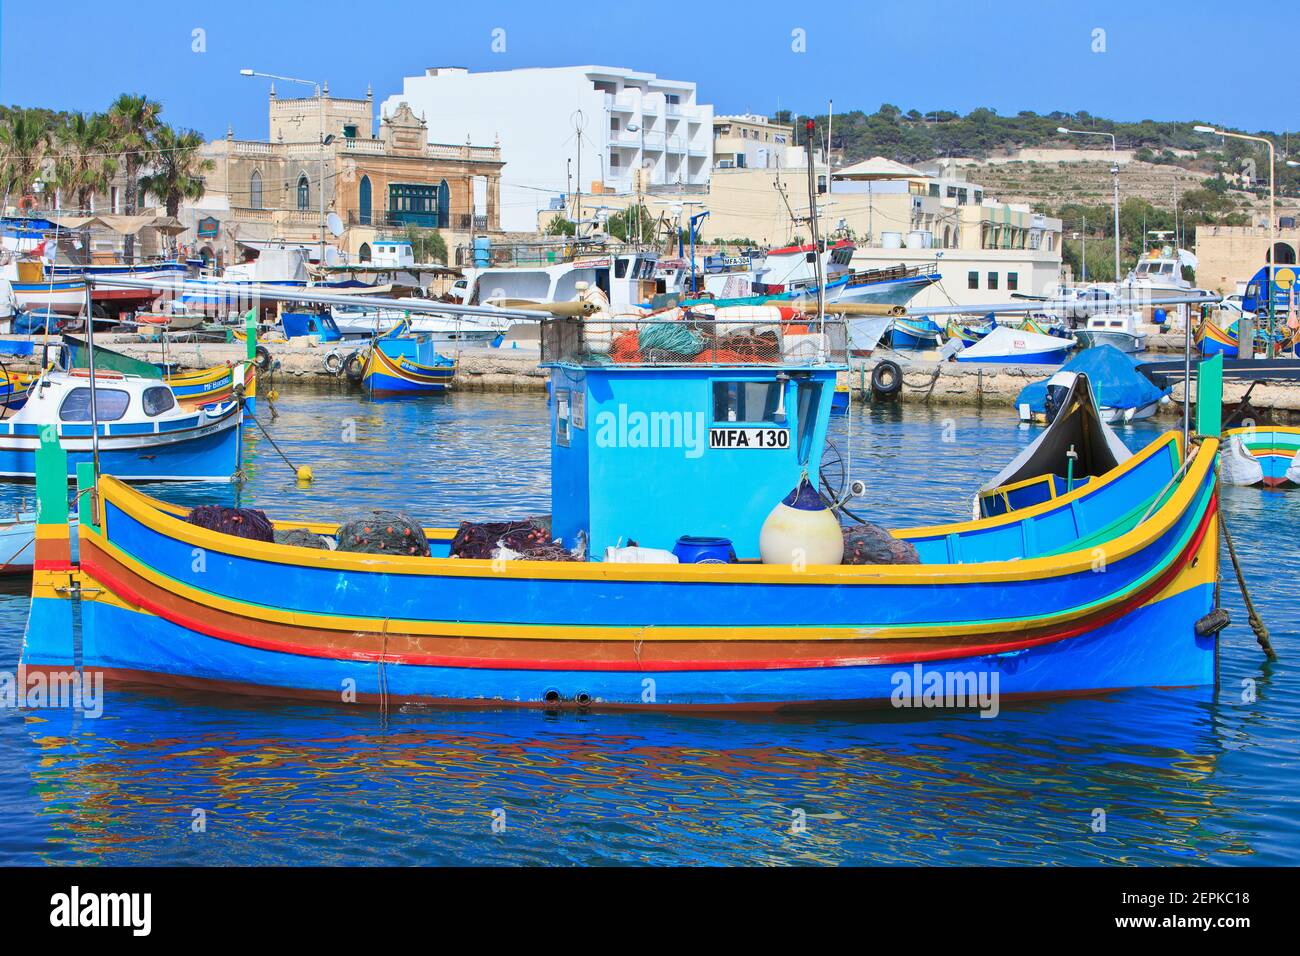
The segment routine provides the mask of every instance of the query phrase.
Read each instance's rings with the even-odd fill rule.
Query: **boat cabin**
[[[758,560],[760,529],[774,506],[796,487],[804,473],[817,485],[838,370],[847,367],[843,321],[730,323],[721,320],[609,322],[557,318],[542,323],[542,363],[551,373],[552,532],[571,550],[585,540],[588,557],[600,561],[608,547],[631,544],[670,551],[683,535],[729,538],[739,560]]]
[[[471,286],[469,304],[482,304],[495,299],[519,299],[540,302],[566,302],[579,298],[580,283],[600,289],[614,308],[632,306],[649,300],[655,295],[657,254],[645,251],[633,251],[614,254],[585,256],[562,264],[516,267],[494,267],[478,271]]]

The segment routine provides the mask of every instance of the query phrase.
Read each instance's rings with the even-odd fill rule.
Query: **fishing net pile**
[[[272,542],[274,535],[272,523],[262,510],[237,508],[215,505],[200,505],[191,510],[187,522],[198,527],[255,541]]]
[[[844,546],[843,565],[886,565],[919,564],[920,560],[917,551],[911,543],[894,537],[885,529],[868,521],[843,528]]]
[[[402,513],[379,510],[375,510],[342,523],[336,532],[337,551],[372,554],[386,554],[428,557],[430,553],[428,542],[423,530],[410,516]]]
[[[777,327],[771,323],[741,324],[715,323],[708,314],[685,312],[680,320],[646,322],[638,329],[623,331],[615,336],[609,349],[608,360],[614,363],[645,363],[656,364],[685,362],[733,364],[776,361],[780,354],[780,340]],[[806,332],[806,326],[789,326],[787,333]]]
[[[274,543],[298,547],[328,550],[330,546],[327,540],[322,536],[302,528],[274,531]]]
[[[527,519],[519,521],[471,523],[462,522],[451,544],[451,557],[488,560],[501,558],[552,561],[578,561],[577,556],[552,540],[549,527],[541,520]]]

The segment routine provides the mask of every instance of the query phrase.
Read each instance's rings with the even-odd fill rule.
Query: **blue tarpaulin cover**
[[[1104,344],[1083,351],[1062,365],[1059,372],[1085,373],[1101,407],[1122,409],[1139,408],[1159,400],[1169,390],[1161,390],[1136,369],[1137,359],[1110,345]],[[1016,398],[1016,408],[1027,403],[1035,414],[1044,412],[1048,378],[1025,387]]]

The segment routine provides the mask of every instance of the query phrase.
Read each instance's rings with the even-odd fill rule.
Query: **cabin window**
[[[813,435],[816,426],[819,402],[823,386],[819,383],[802,382],[798,385],[797,396],[798,436],[798,459],[800,464],[808,464],[812,447]]]
[[[713,383],[713,418],[716,423],[772,423],[785,420],[781,400],[782,394],[782,384],[774,381],[722,381]]]
[[[1007,277],[1007,283],[1006,288],[1013,291],[1018,289],[1018,272],[1008,272]]]
[[[627,273],[628,260],[624,258],[616,258],[615,263],[615,277],[621,279],[626,277]]]
[[[968,274],[968,289],[979,289],[979,275],[978,271],[970,271]]]
[[[999,278],[997,272],[987,272],[987,288],[991,290],[995,290],[999,288]]]
[[[558,389],[556,393],[556,416],[555,433],[556,445],[567,448],[570,444],[571,402],[570,389]]]
[[[119,420],[124,416],[129,405],[129,393],[121,390],[96,387],[95,391],[96,417],[101,422],[110,422]],[[91,422],[91,389],[87,387],[78,387],[71,390],[61,404],[59,415],[63,422]]]
[[[153,386],[145,389],[142,396],[142,404],[145,414],[151,416],[157,416],[172,409],[176,403],[171,389],[163,386]]]

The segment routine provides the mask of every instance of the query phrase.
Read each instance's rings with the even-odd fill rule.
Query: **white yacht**
[[[1089,348],[1104,344],[1109,344],[1126,353],[1135,354],[1140,352],[1146,347],[1147,333],[1142,327],[1142,318],[1140,313],[1135,311],[1097,313],[1089,316],[1084,327],[1075,331],[1075,336],[1083,347]]]

